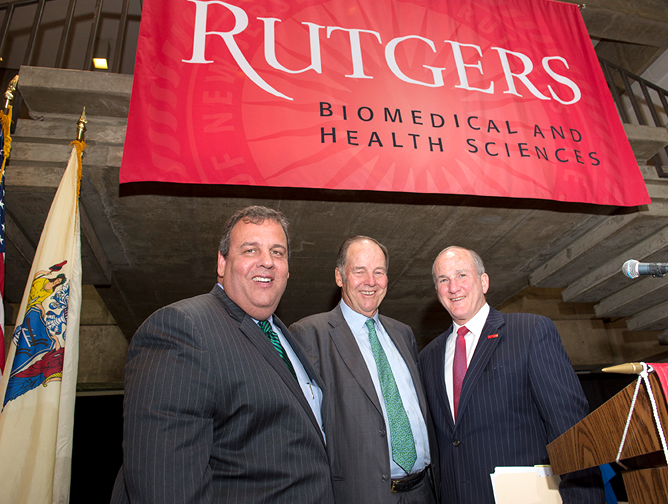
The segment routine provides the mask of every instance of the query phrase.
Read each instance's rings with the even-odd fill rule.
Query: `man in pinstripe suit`
[[[490,283],[481,259],[475,252],[459,247],[448,247],[435,260],[432,272],[439,300],[453,319],[452,326],[428,345],[419,355],[419,363],[436,430],[440,455],[440,501],[449,504],[494,504],[490,476],[497,466],[530,466],[549,463],[546,445],[587,415],[588,404],[554,324],[546,317],[530,314],[503,314],[489,307],[484,298]],[[596,468],[563,476],[559,491],[565,503],[605,503],[600,472]]]
[[[289,237],[286,218],[275,210],[254,206],[238,211],[226,223],[220,246],[217,270],[219,283],[210,293],[181,301],[153,313],[132,338],[125,373],[124,432],[124,463],[116,482],[111,502],[154,503],[274,503],[333,504],[333,494],[320,410],[322,395],[319,378],[283,323],[273,314],[283,294],[288,280]]]

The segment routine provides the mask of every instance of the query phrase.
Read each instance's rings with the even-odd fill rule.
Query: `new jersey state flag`
[[[39,242],[21,304],[5,369],[0,386],[1,407],[0,418],[0,484],[3,504],[26,503],[36,504],[67,503],[69,499],[73,422],[77,375],[79,325],[81,298],[81,267],[79,193],[81,173],[81,153],[85,146],[82,142],[74,142],[66,170],[56,193]]]

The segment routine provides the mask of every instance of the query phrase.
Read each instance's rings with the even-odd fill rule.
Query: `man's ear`
[[[489,277],[487,273],[483,273],[481,277],[482,288],[483,290],[483,294],[486,294],[488,290],[489,286]]]
[[[343,287],[343,278],[338,268],[335,268],[335,279],[336,283],[340,288]]]
[[[220,280],[218,281],[221,281],[224,276],[225,267],[226,261],[225,259],[219,251],[218,253],[218,254],[217,274]]]

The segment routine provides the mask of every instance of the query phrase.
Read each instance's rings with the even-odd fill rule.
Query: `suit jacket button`
[[[383,475],[382,478],[383,482],[385,482],[389,481],[389,475]]]
[[[454,447],[458,447],[460,445],[460,441],[457,439],[455,439],[452,444],[453,444]]]
[[[379,434],[381,437],[385,437],[386,435],[386,431],[385,429],[381,429],[379,430]]]

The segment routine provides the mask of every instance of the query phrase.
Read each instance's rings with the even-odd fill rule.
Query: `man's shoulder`
[[[295,327],[306,329],[306,330],[314,328],[320,328],[328,324],[330,320],[334,317],[334,311],[329,311],[315,314],[305,317],[295,322],[290,326],[290,330],[293,331]]]
[[[537,314],[524,312],[506,313],[496,312],[502,317],[506,324],[512,325],[521,324],[533,326],[537,324],[553,324],[552,320],[546,316]]]
[[[384,327],[389,331],[394,330],[402,331],[403,332],[413,334],[413,332],[410,326],[396,319],[380,314],[379,318]]]
[[[164,307],[163,309],[171,309],[190,310],[208,306],[217,306],[221,305],[220,301],[210,292],[188,298],[182,299]]]
[[[437,352],[443,350],[445,345],[445,341],[452,330],[452,324],[448,329],[429,342],[420,352],[418,357],[420,361],[423,361],[424,359],[432,357]]]
[[[226,312],[222,303],[215,295],[211,292],[180,300],[172,303],[157,310],[147,318],[147,321],[158,318],[162,318],[174,316],[187,318],[213,312],[218,313]]]

